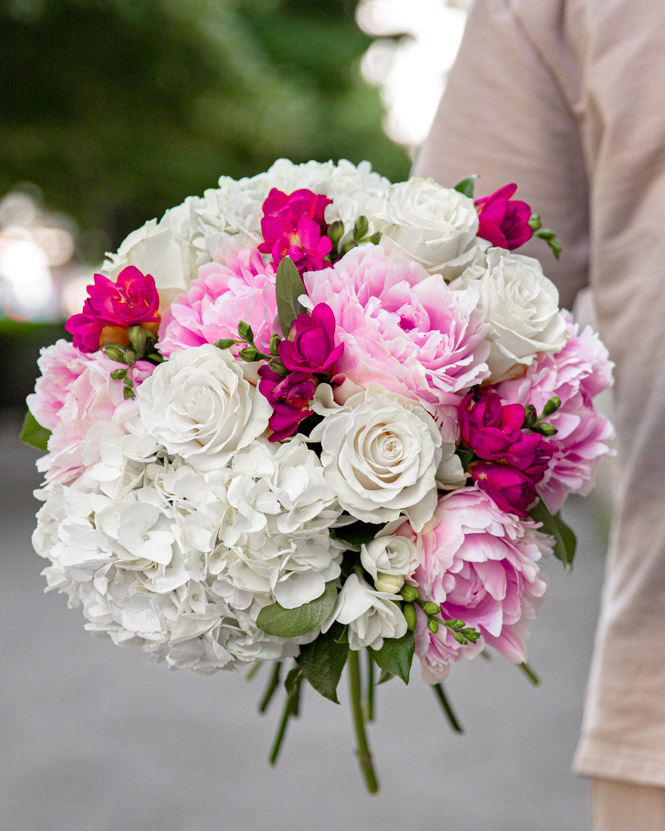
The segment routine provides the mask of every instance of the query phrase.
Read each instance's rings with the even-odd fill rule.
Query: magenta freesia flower
[[[311,316],[305,313],[299,314],[292,325],[290,334],[294,338],[281,341],[278,348],[279,356],[286,368],[292,371],[311,373],[323,373],[328,372],[344,351],[344,343],[335,346],[335,317],[328,304],[320,303],[313,308]]]
[[[129,339],[125,330],[132,325],[142,325],[156,335],[160,318],[158,314],[159,298],[153,277],[132,266],[128,266],[121,271],[116,282],[100,274],[94,275],[94,284],[88,287],[88,297],[85,302],[82,313],[71,316],[65,324],[65,329],[73,335],[73,344],[84,352],[94,352],[105,343],[129,343]],[[105,328],[112,330],[104,333]]]
[[[523,517],[528,517],[528,510],[536,500],[537,493],[533,478],[523,471],[505,464],[477,461],[469,464],[469,470],[472,478],[479,488],[487,493],[501,510]]]
[[[528,223],[531,216],[531,208],[526,202],[511,199],[517,189],[517,184],[508,184],[491,194],[480,197],[474,200],[479,216],[479,227],[477,236],[487,240],[495,246],[513,250],[519,247],[529,240],[534,233]]]
[[[506,401],[533,405],[539,413],[551,397],[556,395],[561,400],[561,407],[546,418],[558,431],[546,442],[555,449],[542,480],[538,485],[538,492],[551,512],[558,512],[569,493],[587,494],[593,486],[597,466],[604,457],[610,454],[608,444],[614,434],[611,422],[594,408],[593,397],[612,385],[612,366],[606,349],[589,327],[581,332],[568,312],[562,312],[567,322],[569,339],[562,350],[553,355],[542,354],[521,378],[501,383],[495,388]]]
[[[540,558],[551,552],[549,538],[536,530],[536,523],[517,519],[499,508],[491,498],[476,487],[466,487],[441,497],[433,517],[417,535],[406,522],[397,532],[414,540],[421,563],[408,581],[416,585],[423,597],[440,605],[442,619],[458,619],[481,634],[476,644],[460,645],[443,624],[435,634],[427,628],[424,614],[419,615],[416,631],[416,652],[420,659],[423,678],[433,684],[446,678],[450,663],[464,657],[473,657],[487,645],[494,647],[511,661],[521,662],[526,659],[525,639],[528,625],[534,617],[547,585],[538,565]]]
[[[326,303],[332,310],[336,322],[335,339],[344,344],[344,352],[336,363],[337,372],[362,389],[375,382],[386,389],[426,406],[439,420],[444,441],[456,441],[458,434],[456,409],[468,387],[483,381],[490,373],[485,362],[489,351],[485,324],[478,306],[478,296],[473,286],[466,291],[452,291],[439,275],[429,275],[422,266],[399,254],[387,255],[380,246],[361,246],[350,251],[323,274],[310,272],[304,275],[305,286],[312,303]]]
[[[210,263],[200,268],[198,278],[194,280],[188,292],[173,302],[161,325],[159,347],[162,354],[167,358],[174,349],[183,349],[215,342],[222,338],[238,338],[238,321],[244,321],[252,327],[256,345],[264,352],[269,352],[271,333],[282,332],[277,316],[275,293],[275,271],[272,265],[266,263],[256,250],[246,249],[228,255],[226,264]],[[243,345],[231,348],[235,355]]]
[[[271,370],[265,363],[258,371],[260,379],[259,390],[269,402],[274,411],[269,420],[269,426],[273,432],[269,439],[271,441],[279,441],[295,433],[300,422],[312,414],[309,404],[314,395],[317,386],[316,379],[310,374],[303,372],[292,372],[285,377]]]
[[[324,217],[325,207],[333,201],[324,196],[305,189],[298,190],[288,195],[273,187],[263,205],[264,216],[261,222],[261,229],[264,240],[258,247],[260,252],[272,255],[273,264],[277,266],[285,256],[289,256],[301,274],[305,271],[320,270],[329,265],[323,262],[332,249],[332,241],[324,234],[327,228]]]

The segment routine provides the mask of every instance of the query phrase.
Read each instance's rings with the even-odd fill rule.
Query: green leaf
[[[469,198],[474,199],[474,193],[475,181],[478,177],[476,173],[459,182],[453,189],[461,193]]]
[[[339,528],[330,529],[330,536],[334,539],[347,543],[354,546],[359,546],[374,539],[377,533],[383,528],[383,524],[374,524],[357,521],[353,523]]]
[[[284,337],[288,337],[290,328],[298,314],[306,311],[297,298],[306,293],[301,277],[292,260],[288,257],[284,257],[279,264],[276,276],[276,283],[275,287],[277,307],[280,324]]]
[[[51,432],[40,425],[28,409],[25,416],[20,436],[21,441],[40,450],[46,451]]]
[[[322,595],[314,600],[294,609],[286,609],[278,603],[273,604],[262,609],[257,618],[257,623],[260,629],[270,635],[287,638],[297,637],[308,633],[325,621],[330,615],[334,609],[337,597],[337,590],[334,581],[328,582]]]
[[[552,515],[540,499],[529,511],[531,518],[536,521],[542,523],[541,531],[552,536],[555,542],[553,553],[565,566],[572,565],[576,549],[576,538],[574,532],[563,520],[559,514]]]
[[[409,681],[410,670],[413,659],[415,644],[413,633],[409,631],[400,639],[385,639],[382,648],[378,650],[371,650],[372,657],[381,669],[391,674],[400,677],[407,685]]]
[[[346,663],[349,649],[348,641],[340,643],[344,627],[336,622],[326,633],[321,635],[311,643],[301,647],[300,655],[295,659],[306,679],[321,695],[335,703],[339,703],[336,691],[344,667]]]

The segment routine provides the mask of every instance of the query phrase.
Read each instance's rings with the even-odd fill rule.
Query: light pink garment
[[[575,765],[579,773],[664,787],[665,775],[665,3],[642,0],[476,0],[461,49],[430,137],[417,159],[414,172],[450,185],[472,172],[480,174],[477,194],[488,193],[508,182],[519,182],[518,196],[539,209],[545,225],[556,229],[565,248],[557,265],[542,244],[531,242],[521,251],[538,255],[559,287],[563,304],[570,306],[577,291],[588,282],[593,287],[601,334],[616,365],[616,413],[619,459],[619,495],[583,728]]]

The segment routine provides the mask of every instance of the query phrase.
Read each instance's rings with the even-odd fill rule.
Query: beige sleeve
[[[529,202],[533,211],[540,214],[544,224],[556,231],[563,245],[561,260],[556,263],[544,241],[532,241],[519,252],[539,257],[548,275],[560,288],[562,305],[570,307],[578,290],[587,284],[588,254],[588,192],[578,125],[558,80],[536,51],[504,0],[477,0],[470,13],[462,44],[429,136],[418,154],[413,171],[415,175],[432,177],[450,187],[469,174],[479,173],[476,195],[488,193],[509,182],[518,183],[517,197]]]

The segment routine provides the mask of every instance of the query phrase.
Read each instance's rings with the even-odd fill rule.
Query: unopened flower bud
[[[554,435],[559,431],[556,427],[551,424],[545,422],[541,422],[538,426],[538,432],[539,432],[546,436],[550,436]]]
[[[407,628],[411,631],[415,629],[417,621],[416,613],[415,608],[412,604],[408,603],[403,606],[402,610],[407,624]]]
[[[542,414],[545,417],[550,415],[555,412],[559,409],[561,405],[561,399],[557,396],[553,396],[545,403]]]
[[[395,594],[399,593],[404,584],[404,577],[400,575],[393,575],[382,572],[378,572],[376,580],[373,582],[377,591],[385,592]]]
[[[440,612],[440,607],[437,603],[430,601],[421,604],[421,607],[425,613],[429,616],[441,613]]]
[[[270,351],[274,356],[278,355],[278,347],[281,341],[281,339],[277,333],[272,333],[270,340]]]
[[[435,634],[438,632],[439,626],[438,622],[436,620],[432,619],[428,621],[428,628],[431,632]]]
[[[117,362],[123,363],[125,362],[124,353],[124,349],[118,346],[111,345],[104,347],[103,352],[110,359]]]
[[[400,593],[405,602],[411,603],[419,598],[419,593],[417,588],[406,583],[401,589]]]
[[[137,355],[143,355],[145,349],[147,338],[145,330],[139,325],[133,325],[128,328],[128,335],[132,348]]]

